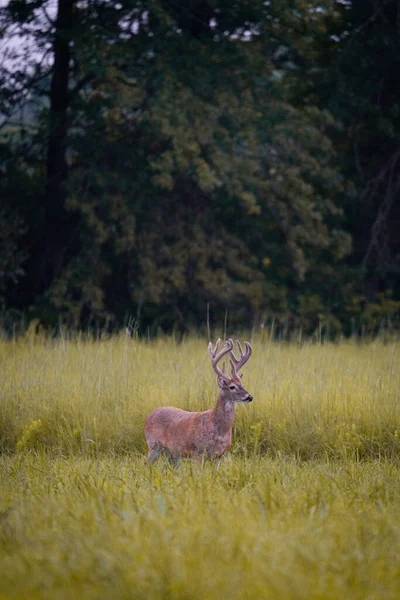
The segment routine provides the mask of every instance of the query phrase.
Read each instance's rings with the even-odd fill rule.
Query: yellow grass
[[[253,339],[253,356],[244,369],[246,389],[255,397],[252,404],[238,407],[233,446],[217,472],[213,463],[182,461],[177,470],[164,458],[151,468],[145,464],[144,416],[158,405],[173,405],[194,411],[210,408],[216,400],[217,387],[204,340],[192,338],[179,344],[170,337],[151,342],[121,337],[100,340],[28,338],[0,343],[0,598],[277,598],[289,599],[398,598],[400,579],[400,344],[288,345]]]

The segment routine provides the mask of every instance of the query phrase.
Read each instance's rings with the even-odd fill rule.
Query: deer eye
[[[236,386],[234,385],[232,385],[228,387],[232,390],[234,390]]]

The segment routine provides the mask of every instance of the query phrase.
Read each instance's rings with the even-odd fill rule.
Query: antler
[[[239,341],[236,341],[240,355],[240,359],[236,358],[233,351],[233,342],[232,344],[232,348],[230,352],[230,361],[232,372],[232,376],[235,377],[240,376],[239,371],[242,367],[249,359],[252,353],[252,348],[250,343],[246,341],[244,342],[245,348],[245,353],[244,354]]]
[[[212,342],[209,342],[208,349],[209,354],[211,359],[212,366],[214,370],[218,376],[223,378],[226,382],[230,382],[230,378],[225,372],[225,364],[224,362],[222,370],[216,365],[222,357],[226,354],[231,353],[233,349],[233,342],[231,339],[227,339],[222,349],[218,352],[221,339],[218,339],[213,349]]]

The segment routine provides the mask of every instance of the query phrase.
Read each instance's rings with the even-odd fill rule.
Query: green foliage
[[[0,294],[4,294],[6,286],[10,281],[15,285],[20,277],[25,274],[22,267],[23,263],[26,258],[20,245],[20,239],[25,232],[21,219],[16,213],[8,212],[0,211],[0,236],[2,240],[2,244],[0,250]]]
[[[366,305],[361,315],[361,321],[364,327],[369,331],[375,331],[379,328],[383,332],[389,332],[396,327],[400,312],[400,301],[393,300],[391,291],[389,289],[386,293],[378,294],[378,296],[375,303],[370,303]]]
[[[381,309],[392,325],[398,320],[397,168],[397,99],[394,84],[398,48],[394,0],[376,8],[371,3],[321,4],[299,1],[291,3],[196,1],[187,6],[175,1],[133,2],[57,3],[58,15],[52,26],[46,0],[34,3],[11,2],[0,10],[0,27],[6,46],[16,26],[38,45],[38,53],[25,52],[24,42],[10,53],[1,74],[0,108],[2,189],[8,210],[0,213],[0,230],[6,242],[0,251],[0,295],[4,310],[17,309],[51,327],[61,320],[73,326],[116,328],[134,314],[143,332],[156,329],[186,331],[204,321],[208,305],[212,320],[221,323],[228,311],[232,323],[243,326],[270,318],[312,334],[322,324],[333,335],[380,327],[375,305],[387,290],[392,290],[394,306]],[[47,47],[58,56],[50,61],[39,59]]]
[[[41,419],[37,419],[32,421],[25,426],[22,434],[17,441],[16,450],[19,451],[30,449],[40,450],[44,448],[48,442],[48,437],[51,432],[47,430]]]

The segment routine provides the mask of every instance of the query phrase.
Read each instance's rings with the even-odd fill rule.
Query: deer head
[[[208,350],[211,360],[212,366],[218,378],[218,384],[221,389],[221,392],[227,400],[234,402],[250,402],[254,399],[245,389],[241,382],[242,375],[238,372],[251,356],[252,348],[249,342],[245,342],[245,351],[244,353],[238,340],[237,343],[240,357],[238,360],[235,356],[233,350],[234,345],[232,339],[228,339],[221,350],[219,352],[220,339],[218,339],[214,347],[209,342]],[[222,369],[218,368],[218,363],[226,354],[229,354],[231,369],[231,377],[225,372],[225,362],[223,362]]]

